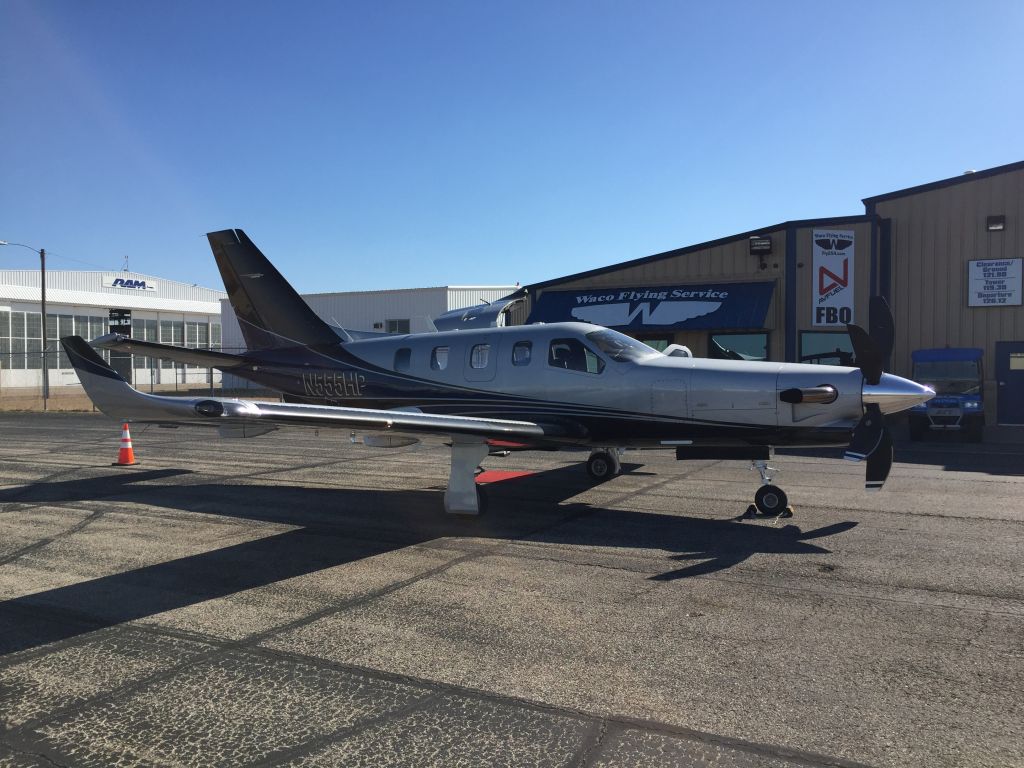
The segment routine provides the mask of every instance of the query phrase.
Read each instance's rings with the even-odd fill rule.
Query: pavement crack
[[[599,756],[603,747],[609,728],[609,723],[606,719],[602,719],[593,724],[578,754],[572,758],[570,764],[579,768],[589,768]]]

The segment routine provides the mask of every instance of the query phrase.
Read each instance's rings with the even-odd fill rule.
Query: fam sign
[[[812,321],[813,326],[843,326],[854,321],[854,249],[855,240],[853,231],[813,230],[812,237],[813,268],[812,273],[813,284],[812,291],[813,300]]]
[[[753,282],[693,285],[625,287],[564,291],[545,291],[535,301],[528,322],[546,322],[582,321],[617,329],[636,331],[651,330],[694,330],[763,329],[775,282]]]

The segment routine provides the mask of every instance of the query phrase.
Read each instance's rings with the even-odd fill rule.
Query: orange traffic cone
[[[128,421],[123,423],[118,460],[111,465],[113,466],[129,466],[138,464],[134,456]]]

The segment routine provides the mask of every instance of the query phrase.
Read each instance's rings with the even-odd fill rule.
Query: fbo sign
[[[813,273],[813,311],[812,325],[817,326],[841,326],[854,321],[854,231],[812,230]]]

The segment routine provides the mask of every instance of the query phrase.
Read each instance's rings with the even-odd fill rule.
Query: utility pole
[[[47,349],[48,345],[46,286],[45,257],[45,248],[39,249],[40,263],[41,291],[42,337],[42,388],[43,410],[46,411],[48,406],[49,386]]]
[[[41,366],[42,372],[42,389],[43,411],[47,410],[47,406],[49,394],[49,381],[46,354],[48,345],[45,266],[45,249],[37,249],[21,243],[14,243],[4,240],[0,240],[0,246],[16,246],[26,248],[39,254],[40,260],[41,300],[42,340]],[[28,362],[26,349],[26,368]]]

